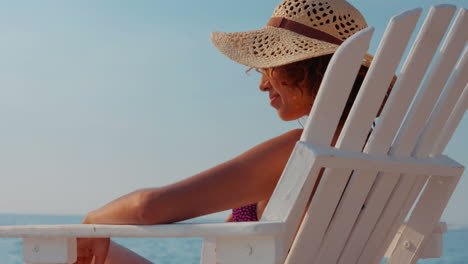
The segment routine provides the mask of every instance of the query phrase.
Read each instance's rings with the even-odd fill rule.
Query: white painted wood
[[[446,124],[448,113],[452,112],[453,107],[457,101],[458,97],[463,98],[460,94],[465,85],[468,81],[468,53],[466,50],[464,55],[457,66],[456,70],[443,94],[439,103],[431,117],[429,124],[424,131],[423,135],[418,143],[418,146],[415,151],[416,155],[435,154],[434,150],[426,146],[430,145],[434,148],[434,144],[431,142],[437,142],[439,134],[438,135],[432,131],[443,131],[445,126],[453,126],[450,124]],[[412,204],[425,184],[426,178],[418,177],[414,185],[403,208],[402,212],[409,211],[412,206]],[[440,217],[445,206],[437,210],[435,208],[430,212],[436,217]],[[411,258],[415,258],[418,253],[416,250],[422,251],[421,246],[418,246],[413,253]],[[419,217],[415,214],[422,213],[415,210],[410,219]],[[453,111],[453,115],[460,116],[462,115],[456,111]],[[410,223],[419,225],[418,221],[414,221]],[[427,187],[423,193],[430,191]],[[400,215],[398,219],[404,218],[404,215]],[[421,199],[418,203],[424,203]],[[419,243],[423,244],[424,241],[420,241]],[[434,173],[432,175],[440,175]],[[432,195],[437,196],[437,194],[433,194]],[[409,228],[415,228],[411,226]],[[431,183],[432,180],[428,181]],[[425,215],[427,218],[428,214]]]
[[[221,237],[239,237],[257,235],[279,235],[283,233],[284,227],[284,223],[278,222],[244,222],[240,223],[220,223],[190,224],[180,223],[164,225],[143,226],[139,225],[80,225],[82,224],[72,225],[12,226],[0,226],[0,237],[20,237],[29,238],[40,237],[44,238],[55,237]]]
[[[312,142],[326,145],[330,145],[341,115],[364,56],[368,48],[371,37],[374,31],[373,27],[369,27],[355,34],[345,41],[338,49],[333,56],[321,83],[317,97],[315,101],[301,137],[301,141],[306,142]],[[340,79],[335,77],[340,75]]]
[[[463,165],[446,156],[442,155],[436,157],[419,159],[411,157],[404,158],[384,155],[371,155],[358,152],[352,152],[329,147],[325,147],[320,145],[304,143],[316,157],[314,163],[319,167],[323,167],[339,169],[348,169],[352,168],[361,171],[371,171],[407,173],[418,175],[426,175],[431,173],[436,175],[453,176],[458,176],[464,169]]]
[[[464,90],[455,107],[452,114],[447,121],[447,123],[442,132],[440,137],[435,145],[434,151],[430,154],[434,156],[434,153],[441,153],[444,151],[445,147],[448,143],[454,132],[457,126],[460,122],[468,108],[468,83],[464,89]]]
[[[76,248],[76,239],[64,237],[65,238],[23,238],[23,251],[24,261],[28,263],[70,263],[70,264],[75,262],[77,257]]]
[[[354,35],[339,47],[332,59],[326,73],[313,108],[306,125],[304,133],[302,135],[301,140],[305,142],[312,141],[326,145],[330,144],[348,95],[352,87],[352,82],[355,78],[363,57],[368,46],[373,30],[372,28],[368,28]],[[320,168],[314,168],[308,163],[303,163],[306,156],[302,156],[301,150],[295,150],[292,155],[266,209],[263,217],[261,221],[266,220],[280,219],[285,221],[287,226],[284,238],[284,246],[282,250],[284,257],[285,257],[301,219],[311,192],[319,172]],[[328,103],[320,103],[320,100],[329,100]],[[292,179],[300,176],[302,181],[294,179]],[[333,77],[340,74],[341,78],[335,78]],[[298,162],[293,160],[299,158]],[[308,133],[313,130],[313,134]]]
[[[450,21],[450,12],[454,12],[454,6],[433,6],[429,11],[418,35],[404,63],[393,90],[376,127],[374,132],[370,137],[364,152],[371,153],[386,154],[399,128],[397,124],[401,123],[418,88],[442,38],[446,28]]]
[[[403,118],[415,92],[421,81],[435,51],[450,21],[451,16],[455,10],[453,6],[436,6],[431,9],[427,17],[404,66],[398,81],[381,118],[365,150],[370,153],[379,153],[387,151],[399,127],[398,125]],[[342,255],[341,259],[342,263],[353,263],[360,257],[359,263],[370,263],[369,255],[375,253],[386,233],[382,228],[376,226],[374,234],[369,240],[369,236],[378,219],[397,181],[393,178],[399,174],[391,177],[384,177],[378,176],[374,185],[373,189],[367,199],[366,206],[360,215],[350,238],[349,242]],[[361,254],[364,245],[366,245],[363,254]]]
[[[451,177],[451,178],[436,176],[432,176],[427,185],[419,201],[416,206],[412,215],[402,234],[395,250],[389,260],[389,264],[398,264],[402,263],[415,264],[418,260],[424,249],[424,246],[427,245],[425,238],[431,235],[435,225],[440,218],[461,176],[461,173],[458,177]]]
[[[205,238],[203,241],[201,253],[200,264],[211,264],[216,263],[216,238]]]
[[[306,207],[307,202],[321,168],[315,162],[316,157],[314,152],[303,142],[298,142],[287,165],[267,206],[262,217],[261,222],[268,221],[281,221],[285,223],[283,231],[282,245],[278,245],[277,253],[278,257],[284,259],[287,254]]]
[[[262,216],[261,222],[268,221],[292,221],[287,217],[291,217],[293,212],[300,209],[304,210],[307,202],[304,202],[307,198],[303,192],[312,191],[315,180],[320,168],[314,165],[317,157],[317,153],[313,151],[313,148],[308,147],[306,143],[302,142],[298,142],[295,147],[291,156],[280,179]],[[297,204],[302,202],[302,206],[299,208],[294,208]]]
[[[423,174],[436,171],[446,175],[458,175],[462,169],[461,165],[446,157],[441,157],[429,159],[423,159],[417,160],[413,158],[408,158],[404,159],[400,158],[384,156],[372,156],[361,153],[354,153],[308,143],[299,142],[295,149],[285,172],[286,175],[290,173],[290,177],[288,181],[283,182],[284,178],[280,182],[275,192],[282,194],[271,196],[274,201],[269,204],[261,221],[275,220],[279,221],[283,220],[287,223],[286,230],[283,240],[284,242],[283,251],[288,250],[297,226],[301,220],[302,214],[293,212],[303,212],[307,201],[308,195],[312,189],[317,175],[321,167],[330,167],[359,168],[373,171],[376,169],[394,171],[397,167],[399,172],[404,171]]]
[[[414,152],[414,156],[421,156],[429,154],[429,156],[439,154],[442,152],[434,152],[434,144],[432,144],[438,140],[441,131],[436,128],[444,127],[443,123],[447,122],[447,118],[453,110],[465,87],[468,82],[468,50],[467,48],[454,70],[453,74],[448,83],[447,86],[439,100],[439,102],[434,110],[435,114],[431,116],[428,122],[429,126],[425,128],[424,133],[418,142]],[[466,30],[468,36],[468,31]]]
[[[419,258],[425,259],[432,258],[438,258],[442,256],[442,252],[443,246],[442,244],[443,240],[443,233],[447,232],[447,227],[446,223],[440,222],[442,223],[437,224],[429,238],[427,243]],[[400,238],[406,225],[405,224],[400,227],[392,242],[386,251],[384,257],[390,258],[392,254],[395,249]]]
[[[398,125],[405,115],[409,105],[437,47],[438,41],[442,38],[444,30],[443,25],[447,26],[450,20],[445,14],[451,11],[454,7],[438,6],[431,9],[402,69],[401,73],[377,126],[371,136],[365,150],[366,152],[376,154],[382,154],[387,152],[399,127]],[[394,186],[398,179],[398,174],[394,175],[390,175],[386,174],[385,181],[381,181],[381,175],[377,176],[376,182],[367,199],[365,207],[360,214],[343,252],[339,263],[355,263],[359,257],[386,202],[391,193],[392,189],[390,186]],[[358,182],[350,181],[351,186],[363,183],[370,185],[376,175],[371,173],[360,173],[357,178],[362,180]],[[372,243],[367,243],[372,247],[377,247],[377,239]],[[372,252],[373,248],[368,250]]]
[[[428,156],[441,153],[434,152],[435,146],[434,142],[438,142],[440,135],[440,131],[443,131],[449,118],[446,118],[451,114],[457,101],[461,96],[461,93],[465,85],[468,81],[468,51],[465,52],[455,69],[454,73],[451,78],[445,90],[433,112],[423,132],[421,137],[418,142],[414,152],[416,156]],[[408,212],[413,205],[414,201],[417,197],[427,180],[427,177],[419,177],[413,179],[414,183],[409,194],[404,206],[402,208],[397,221],[406,217],[406,212]],[[431,175],[444,175],[435,172]],[[453,112],[455,116],[461,114]]]
[[[468,12],[462,10],[458,14],[442,48],[441,55],[437,59],[430,75],[443,80],[434,83],[443,87],[435,86],[433,82],[426,82],[417,99],[409,113],[405,122],[403,125],[392,152],[397,155],[407,155],[412,152],[418,157],[422,157],[429,156],[437,139],[428,137],[417,139],[421,135],[416,136],[412,133],[420,133],[430,135],[428,129],[433,129],[436,131],[442,131],[448,116],[441,118],[429,118],[432,111],[432,116],[438,117],[439,113],[435,112],[432,105],[437,101],[447,78],[446,67],[453,68],[468,40],[468,33],[465,31],[468,26]],[[389,227],[381,249],[375,253],[374,262],[378,262],[378,254],[384,251],[384,247],[392,240],[392,237],[406,216],[426,181],[428,177],[417,177],[414,175],[404,175],[400,178],[400,182],[394,190],[392,195],[396,198],[390,201],[386,210],[393,213],[386,216],[385,222],[390,218],[393,222]],[[440,107],[436,107],[439,111],[444,109],[448,105],[455,105],[459,92],[455,96],[453,102],[447,101],[439,102]],[[426,154],[415,148],[414,143],[424,139],[426,141],[419,143],[420,149],[427,144],[431,146],[426,148]],[[450,90],[461,91],[452,85],[447,88]],[[427,119],[435,123],[426,125],[421,120],[425,122]],[[399,140],[406,142],[405,144],[400,144]],[[407,144],[414,145],[410,148]],[[412,122],[417,119],[420,122]],[[399,211],[394,215],[395,210]],[[456,75],[453,79],[457,79]]]
[[[437,123],[444,122],[452,109],[450,106],[453,106],[456,101],[452,98],[456,98],[461,93],[457,90],[453,89],[453,92],[449,93],[445,93],[440,102],[445,102],[439,105],[439,109],[435,111],[438,115],[433,119],[437,118],[437,121],[429,122],[433,125]],[[462,59],[458,65],[455,70],[455,74],[459,78],[453,78],[453,82],[458,84],[467,82],[468,74],[468,70],[464,68],[463,63],[464,59]],[[433,142],[435,142],[435,137],[441,131],[436,128],[436,129],[425,130],[427,131],[431,131],[431,134],[427,133],[423,135],[423,141],[428,142],[422,145],[425,146],[433,146]],[[365,186],[366,181],[370,181],[368,177],[358,177],[363,180],[356,184],[358,186]],[[353,179],[349,185],[349,190],[353,185]],[[350,199],[346,196],[343,200],[347,201]],[[435,172],[432,174],[439,175],[443,175]],[[463,88],[463,86],[459,85],[459,88]],[[345,207],[348,208],[349,206]]]
[[[368,72],[363,82],[362,86],[349,115],[348,120],[344,126],[336,145],[341,149],[356,151],[361,150],[367,138],[369,131],[387,92],[396,70],[416,24],[422,11],[422,8],[416,8],[397,15],[391,18],[373,60]]]
[[[431,116],[426,127],[421,136],[414,151],[414,156],[428,156],[441,154],[434,151],[435,147],[434,142],[438,142],[441,130],[442,132],[447,125],[448,117],[453,112],[454,116],[459,114],[453,111],[454,107],[461,95],[463,89],[468,81],[468,50],[465,50],[465,52],[458,64],[445,90]],[[427,180],[427,176],[414,179],[415,182],[401,211],[400,216],[396,219],[402,219],[413,205],[415,199],[416,199]],[[431,175],[444,175],[433,172]],[[468,39],[468,32],[466,37],[465,44]]]
[[[414,148],[414,142],[416,142],[432,110],[448,79],[453,68],[461,56],[460,55],[465,47],[468,39],[468,32],[466,29],[468,26],[468,12],[462,8],[457,16],[453,25],[448,34],[446,39],[439,52],[440,53],[423,85],[423,88],[417,96],[413,106],[410,111],[396,139],[393,147],[391,153],[395,155],[406,155],[413,152]],[[446,13],[448,18],[451,18],[454,10]],[[427,151],[422,155],[428,155]]]
[[[389,24],[365,79],[350,114],[337,145],[341,148],[359,151],[363,148],[372,123],[379,109],[405,49],[420,15],[422,9],[414,9],[402,13],[392,18]],[[348,186],[337,209],[329,227],[315,263],[336,263],[346,243],[347,239],[364,201],[374,181],[367,178],[364,182],[355,172],[351,177],[351,182],[355,183]],[[336,175],[334,181],[338,181],[341,186],[348,182],[351,169],[344,175]]]
[[[279,264],[283,261],[278,261],[275,254],[276,242],[274,237],[256,237],[234,238],[217,238],[216,245],[217,243],[216,256],[216,264],[240,264],[238,263],[247,264]]]
[[[332,72],[327,70],[316,101],[311,112],[301,139],[307,142],[313,142],[318,144],[329,145],[337,125],[348,96],[350,90],[354,81],[363,57],[367,50],[373,32],[373,28],[368,28],[354,35],[343,44],[333,57],[329,70],[334,69],[338,71],[334,72],[335,79],[330,77]],[[316,198],[313,199],[305,215],[303,221],[287,259],[285,263],[301,263],[305,259],[312,259],[319,249],[321,240],[331,217],[336,206],[333,202],[333,200],[337,201],[344,186],[334,186],[333,192],[323,191],[320,186],[329,186],[327,183],[327,169],[317,191]],[[327,97],[336,99],[321,103],[320,100],[325,100]],[[314,218],[314,223],[312,226],[309,219]],[[330,129],[330,121],[334,128]],[[340,169],[335,169],[335,172],[340,172]],[[295,214],[302,214],[301,210]],[[335,77],[340,75],[340,79]],[[316,214],[320,211],[320,215]]]
[[[443,234],[433,234],[435,233],[431,234],[429,238],[426,239],[426,244],[421,252],[421,254],[418,258],[422,259],[439,258],[443,256]]]

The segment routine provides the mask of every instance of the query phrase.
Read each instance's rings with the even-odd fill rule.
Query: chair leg
[[[200,264],[212,264],[216,263],[216,238],[205,238],[203,241],[201,256],[200,260]]]
[[[234,238],[216,238],[216,263],[225,264],[237,264],[241,263],[246,264],[280,264],[282,260],[277,257],[279,247],[277,243],[280,242],[273,237],[267,237],[264,236],[260,237],[244,237],[236,239]]]
[[[64,263],[71,264],[75,262],[77,257],[76,248],[76,238],[23,238],[23,254],[25,263],[31,264],[40,263]]]

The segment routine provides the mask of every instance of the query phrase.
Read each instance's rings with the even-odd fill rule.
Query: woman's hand
[[[77,260],[74,264],[91,264],[94,257],[94,264],[104,264],[109,250],[110,238],[77,238]]]
[[[77,260],[74,264],[92,264],[90,263],[99,264],[104,264],[109,250],[110,240],[109,238],[77,238]],[[94,224],[91,216],[94,212],[90,212],[85,218],[82,222],[82,224]],[[94,257],[94,263],[92,261]]]

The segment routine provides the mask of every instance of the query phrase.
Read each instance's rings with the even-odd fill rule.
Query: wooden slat
[[[455,65],[461,56],[460,55],[465,47],[468,39],[468,13],[466,9],[461,9],[457,16],[451,29],[448,34],[446,39],[440,50],[439,55],[429,75],[426,79],[420,92],[417,96],[414,105],[411,109],[398,135],[392,148],[391,154],[406,156],[414,151],[414,144],[417,140],[425,126],[425,124],[449,77]],[[418,157],[428,155],[429,150],[423,153],[413,153]]]
[[[336,126],[338,123],[350,90],[353,84],[365,53],[366,53],[373,32],[373,28],[367,28],[356,34],[347,40],[347,46],[341,46],[342,50],[334,55],[335,60],[332,60],[323,81],[303,135],[302,140],[309,142],[318,144],[329,145],[335,130],[322,129],[328,126],[330,122]],[[290,252],[286,261],[288,263],[303,263],[303,259],[310,259],[318,252],[322,238],[335,209],[344,186],[334,186],[333,192],[324,191],[320,186],[331,186],[325,182],[329,179],[327,176],[332,170],[326,170],[323,177],[316,195],[317,199],[314,198],[307,211]],[[339,104],[334,104],[326,97],[333,98],[339,97]],[[295,214],[302,215],[302,211],[296,211]],[[340,173],[342,170],[337,169],[332,171]],[[340,70],[333,72],[328,70],[332,69]],[[315,219],[312,225],[309,219]],[[335,77],[340,75],[340,79]],[[339,65],[342,63],[346,65]],[[343,171],[350,171],[346,169]]]
[[[253,237],[241,238],[217,238],[216,261],[208,264],[216,264],[214,263],[225,264],[280,264],[280,262],[276,261],[276,253],[275,246],[276,240],[272,237],[261,237],[251,236]]]
[[[314,105],[301,138],[302,142],[313,142],[329,146],[346,102],[347,97],[351,90],[353,81],[369,44],[370,38],[373,32],[373,28],[368,28],[357,33],[351,37],[340,46],[332,58],[319,90],[316,101]],[[270,221],[274,219],[287,222],[287,229],[283,238],[284,244],[282,252],[285,258],[300,222],[312,189],[315,184],[320,168],[312,166],[314,158],[302,143],[298,143],[272,195],[261,221]],[[339,75],[343,78],[334,78]]]
[[[453,125],[447,121],[454,118],[447,118],[448,114],[443,118],[438,118],[444,113],[448,111],[453,113],[451,115],[461,117],[455,119],[459,122],[463,114],[460,107],[456,108],[452,111],[454,105],[463,104],[463,95],[461,95],[463,85],[467,82],[468,70],[467,63],[462,60],[459,65],[462,64],[463,68],[456,72],[451,81],[442,98],[448,100],[441,100],[431,116],[431,123],[426,127],[424,135],[429,135],[421,138],[420,146],[424,146],[429,143],[434,149],[435,145],[430,142],[437,142],[437,135],[432,133],[430,129],[438,131],[448,131],[447,126],[453,127]],[[408,225],[409,230],[417,229],[419,234],[427,234],[429,227],[420,223],[421,218],[420,214],[424,214],[427,222],[435,224],[442,214],[448,199],[448,197],[442,207],[438,207],[434,204],[430,212],[423,210],[414,210],[410,218]],[[399,221],[405,218],[407,213],[410,209],[424,186],[428,177],[419,177],[413,176],[415,182],[399,215],[395,221]],[[450,197],[459,179],[448,180],[434,183],[434,177],[430,177],[428,186],[438,183],[440,185],[444,182],[445,186],[437,186],[449,193],[442,192],[438,194],[434,192],[433,188],[425,187],[423,195],[427,199],[434,199],[433,197],[441,197],[445,196]],[[427,201],[420,197],[417,208],[427,206],[425,203],[432,203],[431,201]],[[414,234],[410,235],[405,232],[402,239],[410,240],[417,240]],[[396,253],[398,257],[396,259],[408,258],[408,254],[403,254],[401,248]],[[413,242],[419,245],[418,250],[423,247],[424,241]],[[412,259],[421,252],[413,250],[411,256]],[[429,152],[435,152],[429,148],[425,148]],[[430,175],[444,175],[434,173]],[[463,59],[467,59],[468,56],[464,56]],[[452,182],[456,183],[453,187]],[[397,260],[393,263],[399,263]]]
[[[347,122],[343,129],[337,145],[341,149],[347,149],[355,151],[361,151],[367,138],[372,123],[379,109],[405,49],[413,31],[421,12],[420,8],[404,12],[396,16],[391,19],[380,45],[374,58],[372,65],[367,74],[351,112]],[[324,239],[315,263],[336,263],[343,248],[354,223],[370,188],[373,181],[367,181],[361,184],[355,186],[358,189],[348,187],[336,212]],[[342,186],[346,184],[352,171],[347,170],[344,175],[337,175],[331,174],[327,177],[332,177],[331,186]]]
[[[317,163],[318,167],[342,169],[353,169],[361,171],[367,171],[374,172],[378,171],[383,172],[409,173],[419,175],[425,175],[433,173],[435,175],[442,175],[450,177],[458,176],[461,170],[463,170],[463,165],[443,155],[440,155],[436,157],[419,159],[413,158],[411,157],[405,158],[383,155],[371,155],[360,153],[338,150],[334,148],[315,145],[307,144],[312,152],[321,154],[317,154],[317,158],[313,163]],[[328,148],[328,152],[324,150]]]
[[[304,209],[307,203],[301,200],[307,200],[307,195],[305,195],[300,191],[304,190],[303,192],[312,190],[316,178],[320,169],[319,167],[314,167],[315,153],[308,148],[304,142],[298,142],[295,147],[279,181],[273,193],[261,219],[261,221],[280,221],[282,222],[291,221],[291,212],[297,210]],[[299,205],[299,209],[294,207]]]
[[[0,226],[0,237],[21,237],[26,238],[39,237],[43,237],[47,238],[52,237],[231,237],[254,236],[272,236],[281,234],[284,229],[284,224],[279,222],[244,222],[240,223],[217,223],[193,224],[185,223],[147,226],[135,225],[84,225],[80,224],[74,225],[70,225],[8,226]]]
[[[457,16],[453,26],[449,33],[441,51],[442,56],[438,57],[429,75],[411,108],[390,152],[392,155],[401,156],[406,156],[411,155],[420,136],[439,96],[450,74],[447,68],[451,70],[457,61],[466,42],[461,32],[466,28],[464,16]],[[360,258],[360,263],[378,263],[383,253],[401,224],[407,212],[403,206],[408,199],[408,196],[416,180],[416,175],[404,175],[395,186],[385,186],[389,189],[393,189],[392,194],[379,221],[368,242],[368,248],[372,248],[372,250],[366,249]],[[376,242],[379,241],[381,248],[377,249],[371,244]],[[454,9],[446,13],[448,19],[452,16]]]
[[[77,256],[77,243],[76,238],[58,237],[60,238],[27,238],[23,239],[23,256],[25,264],[53,263],[75,263]]]
[[[467,84],[453,111],[453,113],[450,117],[443,131],[442,130],[442,135],[438,140],[436,144],[435,143],[434,153],[441,153],[444,151],[445,147],[448,143],[454,132],[457,126],[460,122],[468,108],[468,84]]]
[[[434,146],[434,142],[437,142],[442,135],[440,128],[444,127],[448,117],[453,110],[465,87],[468,82],[468,49],[466,49],[458,64],[455,68],[452,76],[447,85],[448,88],[444,90],[444,92],[440,98],[438,103],[434,111],[435,114],[431,115],[428,125],[424,130],[423,134],[418,142],[414,152],[414,156],[421,156],[429,154],[428,156],[440,154],[441,152],[435,152]],[[465,30],[468,34],[468,30]]]
[[[315,159],[314,152],[310,150],[304,142],[298,142],[271,198],[260,221],[271,221],[276,218],[279,221],[285,222],[285,226],[282,239],[283,243],[282,248],[279,248],[277,254],[281,255],[280,259],[284,260],[293,240],[296,231],[299,225],[309,197],[321,168],[314,162]]]
[[[406,226],[388,263],[389,264],[416,264],[423,250],[425,245],[430,237],[435,226],[439,220],[448,202],[460,179],[461,174],[457,177],[450,177],[432,176],[427,185],[415,209]]]
[[[453,111],[463,91],[463,89],[468,82],[468,50],[465,50],[464,54],[456,67],[454,72],[444,92],[435,108],[421,137],[418,141],[414,152],[416,156],[429,156],[440,155],[442,152],[435,152],[436,144],[433,143],[436,142],[444,135],[439,132],[444,130],[451,115],[458,115],[459,113]],[[427,178],[422,177],[418,177],[403,207],[402,213],[409,211],[420,191],[424,185]],[[434,172],[430,175],[443,175]]]
[[[216,238],[205,238],[203,241],[201,252],[200,260],[200,264],[211,264],[216,263]]]
[[[419,148],[414,147],[413,155],[417,157],[426,157],[431,154],[438,155],[441,153],[433,153],[432,150],[435,146],[437,139],[436,135],[433,131],[439,132],[443,130],[445,123],[449,118],[450,111],[444,111],[454,105],[455,105],[463,87],[462,82],[466,79],[465,70],[461,67],[466,64],[461,60],[455,71],[455,73],[446,90],[448,94],[455,93],[448,98],[452,101],[440,101],[433,112],[429,121],[433,122],[428,124],[425,128],[420,139],[415,141],[419,146]],[[438,76],[443,82],[438,81],[437,85],[443,85],[445,82],[445,78],[448,78],[446,68],[452,68],[459,58],[464,56],[460,56],[468,40],[468,33],[465,28],[468,27],[468,14],[467,10],[461,9],[457,16],[444,44],[441,49],[440,55],[430,76]],[[405,218],[426,182],[428,177],[418,177],[415,175],[405,175],[399,179],[401,182],[400,187],[395,189],[393,195],[398,198],[388,205],[389,211],[399,207],[400,211],[394,219],[382,246],[386,246],[391,241],[392,237]],[[416,101],[414,108],[425,109],[425,111],[421,110],[415,110],[409,113],[410,116],[413,113],[425,117],[421,117],[426,120],[432,110],[427,104],[434,103],[437,98],[431,98],[438,96],[443,87],[437,87],[428,82],[422,91],[421,97],[425,97],[428,101]],[[406,131],[422,130],[422,128],[411,128]],[[401,207],[399,200],[406,197]],[[409,116],[407,120],[418,118]],[[395,151],[400,151],[396,146]],[[458,80],[454,84],[454,80]],[[441,100],[444,100],[443,95]],[[443,111],[443,113],[436,112]],[[384,250],[383,247],[380,252]]]
[[[450,20],[450,12],[454,12],[454,8],[449,6],[438,6],[431,8],[420,32],[407,58],[393,90],[376,127],[370,138],[365,150],[366,152],[374,154],[386,154],[395,136],[401,122],[424,75],[437,48],[438,44]],[[391,192],[387,185],[394,186],[396,183],[395,178],[398,174],[393,177],[386,177],[384,182],[378,175],[376,182],[369,195],[365,207],[362,211],[356,223],[340,258],[339,263],[356,263],[387,200]],[[367,178],[371,180],[375,175],[361,173],[359,177]]]
[[[432,231],[429,239],[429,243],[425,246],[422,254],[421,255],[421,259],[434,258],[440,258],[442,255],[443,234],[447,232],[447,224],[444,222],[439,222]],[[390,258],[395,249],[400,238],[402,233],[406,226],[404,223],[399,229],[392,242],[383,257]]]
[[[300,140],[304,142],[319,143],[319,144],[330,145],[335,131],[337,127],[346,102],[361,64],[364,55],[368,48],[369,42],[374,30],[371,26],[353,35],[342,44],[335,53],[331,60],[321,83],[318,94],[315,101]],[[335,77],[340,75],[340,79]]]
[[[410,252],[405,248],[397,248],[392,259],[392,263],[404,263],[415,262],[420,251],[424,244],[424,241],[412,231],[417,230],[417,234],[422,235],[427,235],[430,224],[435,224],[440,217],[450,196],[459,179],[446,180],[441,182],[435,182],[438,177],[431,177],[429,183],[424,192],[410,218],[407,228],[404,232],[401,239],[414,244],[416,248]],[[420,139],[414,152],[417,156],[441,154],[434,151],[435,147],[434,142],[437,142],[440,136],[440,131],[444,131],[447,126],[454,126],[448,122],[450,114],[458,116],[461,116],[459,112],[454,110],[457,101],[462,98],[462,92],[468,82],[468,50],[465,50],[464,54],[456,67],[454,72],[429,121]],[[402,212],[406,212],[410,210],[414,201],[425,184],[427,177],[417,177],[414,185],[403,208]],[[438,208],[432,200],[439,196],[443,203]],[[427,202],[431,207],[431,211],[426,211],[424,206],[428,206]],[[422,225],[421,218],[423,216],[426,222]],[[400,215],[397,221],[405,216],[407,215]],[[441,199],[444,194],[448,199]],[[441,193],[434,193],[437,189]],[[458,103],[463,104],[463,100]],[[441,175],[435,173],[432,175]],[[435,184],[437,187],[431,187]]]

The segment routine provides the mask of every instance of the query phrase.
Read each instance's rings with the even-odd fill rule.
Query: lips
[[[275,107],[275,103],[279,98],[280,97],[279,94],[270,94],[269,99],[270,97],[270,105],[274,107]]]

